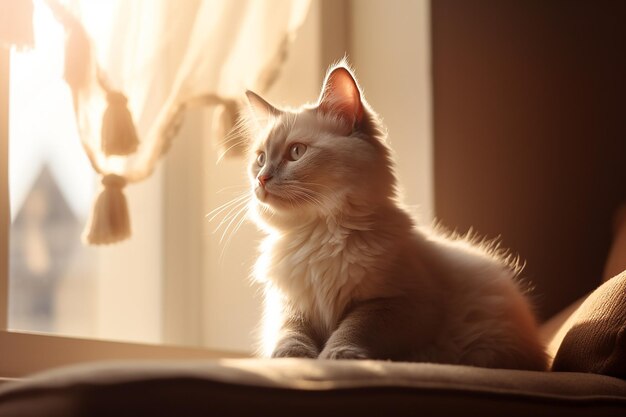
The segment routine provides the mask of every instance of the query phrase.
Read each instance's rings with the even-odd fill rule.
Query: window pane
[[[106,247],[87,247],[82,244],[80,237],[98,187],[98,179],[83,151],[76,129],[70,92],[62,77],[64,32],[41,1],[35,3],[35,27],[36,49],[13,54],[11,72],[9,171],[11,216],[9,290],[9,328],[17,330],[48,332],[67,335],[147,342],[161,342],[161,212],[161,175],[159,171],[143,184],[125,189],[129,202],[135,235],[128,242]]]
[[[30,188],[11,224],[10,257],[10,303],[9,318],[11,327],[26,330],[51,332],[62,331],[75,334],[89,335],[93,319],[94,262],[93,253],[83,250],[80,243],[81,218],[72,211],[48,165],[44,163]],[[65,306],[65,314],[58,310]],[[64,318],[63,323],[59,323],[60,316]]]

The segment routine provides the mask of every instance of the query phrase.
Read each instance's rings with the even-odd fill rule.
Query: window
[[[204,215],[246,187],[245,162],[240,158],[224,159],[217,165],[219,152],[208,137],[213,117],[211,111],[189,111],[176,143],[150,180],[126,188],[134,234],[129,241],[106,247],[86,247],[79,241],[94,194],[100,186],[83,152],[75,128],[69,92],[61,77],[63,33],[46,8],[36,3],[35,18],[46,33],[36,33],[40,47],[32,51],[11,54],[11,122],[9,172],[11,216],[10,267],[8,283],[8,331],[0,331],[0,357],[19,358],[0,362],[0,376],[15,376],[56,365],[99,358],[158,357],[216,357],[245,355],[253,349],[261,302],[258,289],[250,285],[248,274],[257,252],[254,242],[261,238],[253,225],[244,224],[235,235],[225,237],[229,244],[219,243],[224,227],[214,233],[220,221],[209,223]],[[319,51],[320,4],[316,3],[270,96],[279,103],[296,104],[316,97],[322,75]],[[47,350],[45,357],[26,353]],[[63,108],[62,113],[50,113],[49,108]],[[175,349],[172,345],[189,346]]]
[[[9,272],[9,329],[93,338],[157,343],[161,343],[161,294],[162,176],[160,172],[144,183],[129,188],[128,197],[136,216],[134,226],[137,232],[133,239],[116,246],[93,247],[81,244],[81,234],[98,188],[98,180],[83,150],[77,133],[70,90],[63,80],[63,52],[65,33],[45,4],[36,3],[34,18],[36,49],[13,54],[11,62],[9,156],[9,182],[11,214]]]

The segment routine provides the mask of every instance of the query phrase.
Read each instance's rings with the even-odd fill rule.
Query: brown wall
[[[463,231],[472,226],[480,233],[493,237],[500,235],[506,245],[528,262],[524,274],[537,286],[534,295],[541,314],[545,318],[598,284],[610,242],[611,215],[620,201],[626,200],[626,1],[573,1],[433,0],[432,8],[435,186],[435,212],[445,225]]]

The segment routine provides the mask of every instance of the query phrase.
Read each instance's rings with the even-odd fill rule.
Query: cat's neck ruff
[[[377,272],[384,268],[389,257],[384,254],[389,246],[384,243],[394,238],[394,230],[405,230],[410,221],[405,213],[396,208],[394,215],[389,215],[388,210],[367,213],[363,210],[357,211],[348,211],[336,216],[324,216],[308,219],[298,226],[270,235],[264,243],[257,267],[258,275],[267,279],[277,288],[292,305],[290,307],[317,318],[329,328],[333,327],[350,303],[362,297],[367,298],[368,287],[375,286],[379,276]]]

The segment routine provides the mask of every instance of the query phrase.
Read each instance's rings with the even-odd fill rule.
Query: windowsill
[[[112,360],[195,360],[229,358],[243,358],[251,356],[247,353],[200,348],[162,345],[154,345],[96,340],[8,331],[0,331],[0,383],[6,382],[12,378],[20,378],[38,372],[57,367],[88,362]]]

